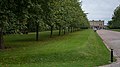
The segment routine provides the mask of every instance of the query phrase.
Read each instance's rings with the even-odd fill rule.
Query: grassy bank
[[[49,37],[49,32],[42,32],[40,35],[41,40],[37,42],[33,40],[35,40],[35,34],[33,33],[26,35],[10,35],[3,37],[5,38],[5,42],[6,46],[11,47],[5,50],[1,50],[0,53],[0,67],[2,66],[13,67],[92,67],[102,65],[109,63],[109,52],[98,35],[94,32],[91,30],[82,30],[84,31],[80,31],[68,34],[66,35],[58,36],[57,37],[58,33],[56,30],[54,33],[54,37],[50,38]]]
[[[111,29],[109,30],[120,32],[120,29]]]

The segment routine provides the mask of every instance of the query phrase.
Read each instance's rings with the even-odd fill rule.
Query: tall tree
[[[41,6],[41,4],[42,0],[29,0],[29,4],[31,4],[27,6],[29,6],[28,12],[29,14],[29,18],[33,20],[28,22],[33,22],[31,23],[35,24],[36,29],[35,27],[36,33],[36,41],[38,41],[39,37],[39,26],[41,18],[42,11]]]
[[[3,38],[3,30],[4,24],[5,16],[1,16],[0,19],[0,49],[4,49]],[[2,15],[1,12],[0,14]]]
[[[1,14],[0,19],[0,34],[1,32],[0,36],[0,40],[1,44],[0,42],[1,48],[5,48],[3,46],[3,30],[4,32],[8,29],[7,26],[8,28],[10,24],[12,26],[9,28],[13,27],[12,30],[14,27],[15,31],[18,27],[18,30],[21,30],[25,25],[27,18],[27,10],[28,6],[27,8],[28,4],[28,0],[0,0],[0,16]]]
[[[120,29],[120,5],[114,10],[114,14],[111,21],[108,22],[110,28],[115,28]]]
[[[52,37],[54,25],[55,23],[53,16],[54,16],[52,12],[52,11],[54,8],[54,2],[53,4],[54,0],[47,0],[43,1],[43,4],[41,6],[43,10],[43,16],[42,14],[43,18],[44,23],[46,23],[49,27],[50,25],[51,34],[50,32],[50,37]]]

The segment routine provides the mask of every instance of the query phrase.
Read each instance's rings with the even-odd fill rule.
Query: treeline
[[[81,2],[78,1],[80,0],[0,0],[0,44],[3,44],[3,34],[9,34],[22,33],[27,34],[29,32],[36,32],[36,40],[38,40],[38,32],[41,31],[50,30],[51,32],[50,37],[52,37],[52,33],[54,29],[57,30],[59,30],[59,35],[61,34],[61,30],[64,30],[64,34],[66,30],[73,32],[71,31],[82,28],[89,28],[89,23],[85,13],[84,12],[81,7]],[[0,48],[2,48],[2,45],[0,45]]]
[[[108,22],[108,27],[111,29],[120,29],[120,5],[114,10],[114,14],[111,21]]]

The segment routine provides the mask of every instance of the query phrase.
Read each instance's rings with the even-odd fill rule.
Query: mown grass
[[[33,33],[26,35],[8,35],[4,37],[5,39],[5,45],[11,48],[9,48],[5,50],[1,50],[0,53],[0,67],[20,67],[93,67],[102,65],[107,64],[109,63],[109,59],[110,57],[109,52],[98,35],[94,32],[91,30],[84,30],[80,31],[68,34],[67,35],[57,36],[58,35],[58,31],[55,31],[54,33],[54,37],[50,38],[49,37],[49,32],[44,32],[40,33],[40,41],[36,42],[35,39],[35,34]]]

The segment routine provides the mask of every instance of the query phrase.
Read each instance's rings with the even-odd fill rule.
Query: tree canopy
[[[111,21],[108,22],[109,28],[113,28],[120,29],[120,5],[114,10],[114,14]]]

